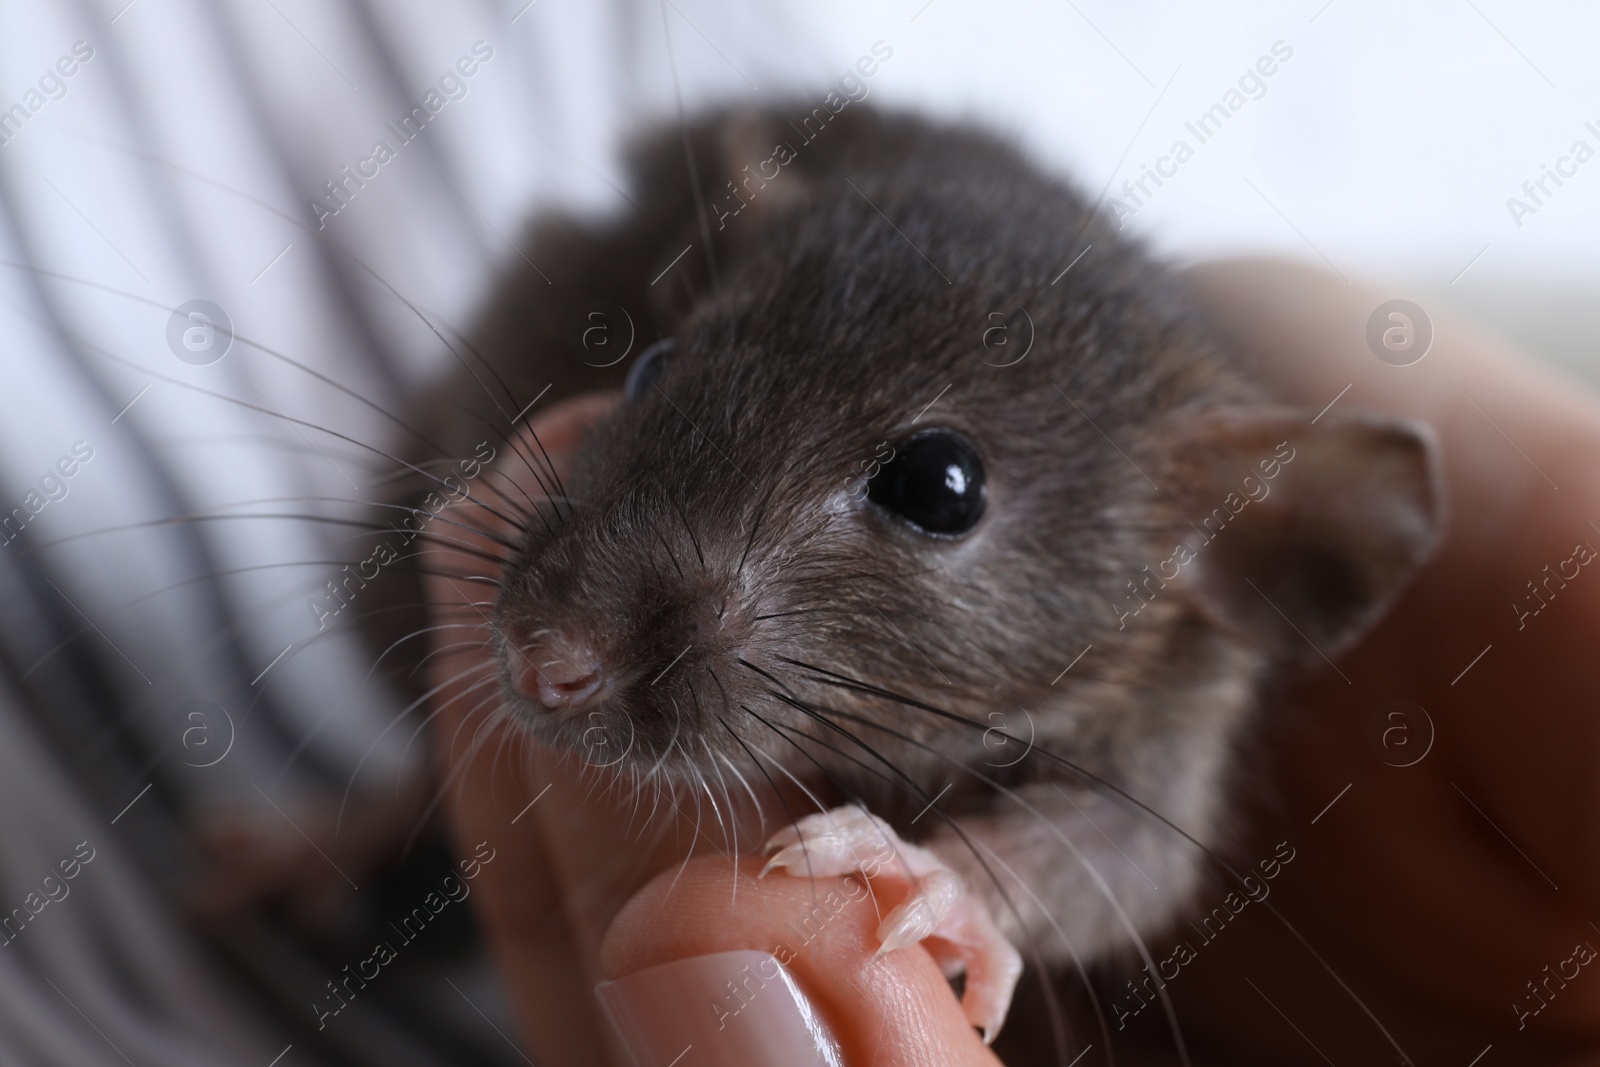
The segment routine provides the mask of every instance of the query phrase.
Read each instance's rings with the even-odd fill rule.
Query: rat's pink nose
[[[591,703],[604,686],[604,675],[599,657],[590,649],[580,644],[564,642],[559,647],[547,644],[535,644],[522,650],[522,669],[518,677],[518,689],[522,694],[552,710],[576,709]]]

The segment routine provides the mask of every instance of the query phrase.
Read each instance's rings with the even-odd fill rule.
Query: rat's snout
[[[590,499],[558,528],[531,537],[522,559],[506,572],[495,618],[500,680],[513,697],[511,708],[545,740],[587,752],[608,735],[616,750],[659,755],[673,748],[681,731],[715,728],[717,713],[743,694],[744,670],[738,665],[754,627],[738,567],[753,539],[743,526],[689,518],[712,512],[695,500],[687,511],[655,489],[632,488],[610,501]]]
[[[603,697],[607,679],[602,657],[584,642],[570,637],[545,634],[519,647],[515,673],[517,688],[524,696],[553,711],[575,711],[596,703]]]

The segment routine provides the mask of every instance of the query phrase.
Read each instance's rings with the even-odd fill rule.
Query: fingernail
[[[843,1067],[837,1042],[792,978],[772,954],[743,950],[691,958],[645,969],[596,986],[596,994],[637,1067],[745,1067],[757,1063],[769,1067]]]

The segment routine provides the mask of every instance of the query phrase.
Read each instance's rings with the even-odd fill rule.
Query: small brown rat
[[[855,870],[875,840],[895,843],[914,893],[881,931],[889,946],[930,936],[952,972],[967,967],[967,1014],[991,1039],[1004,1017],[1023,944],[1045,965],[1105,957],[1171,917],[1202,877],[1205,845],[1220,840],[1237,745],[1271,680],[1284,669],[1327,661],[1360,637],[1434,548],[1443,520],[1442,487],[1426,429],[1343,409],[1318,413],[1277,406],[1255,388],[1243,360],[1216,342],[1179,282],[1075,194],[999,139],[969,128],[845,105],[717,115],[649,138],[633,153],[634,213],[609,224],[547,218],[534,226],[528,268],[505,276],[472,338],[518,399],[624,384],[627,398],[591,435],[569,480],[527,515],[523,537],[505,564],[494,619],[506,707],[539,739],[583,753],[601,735],[627,751],[610,770],[638,787],[696,790],[733,811],[737,795],[799,790],[820,808],[774,838],[773,863],[799,876]],[[483,435],[440,404],[437,441]]]

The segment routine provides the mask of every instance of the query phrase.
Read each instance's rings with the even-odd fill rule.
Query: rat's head
[[[666,318],[668,338],[636,358],[624,397],[591,434],[565,487],[569,500],[528,527],[497,607],[503,674],[514,711],[539,735],[605,762],[686,774],[734,765],[752,782],[784,773],[916,811],[924,801],[903,784],[962,781],[957,765],[1009,782],[1076,764],[1204,831],[1233,729],[1268,666],[1337,653],[1369,623],[1432,547],[1439,507],[1428,445],[1414,428],[1372,419],[1289,411],[1259,400],[1159,268],[1088,216],[1080,200],[987,139],[922,131],[917,139],[862,138],[772,181],[795,183],[765,218],[722,218],[738,239],[719,246],[718,271]],[[663,245],[662,266],[696,234]]]

